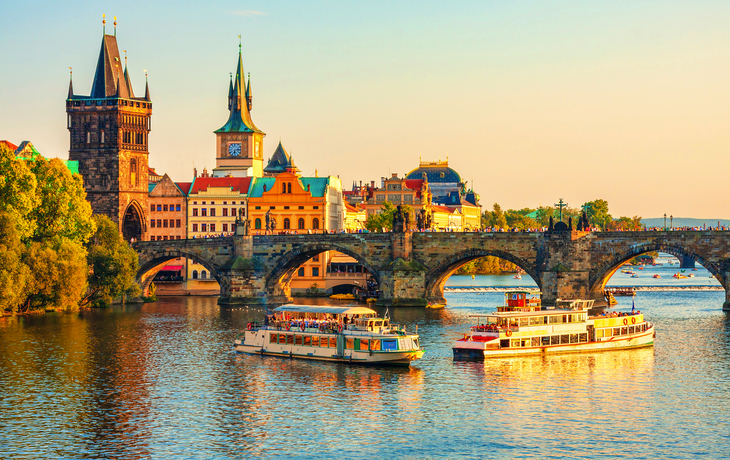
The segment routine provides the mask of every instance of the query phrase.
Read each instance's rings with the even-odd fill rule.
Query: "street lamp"
[[[667,216],[665,212],[664,215],[664,229],[666,232],[667,228],[666,221]]]
[[[670,229],[674,230],[673,229],[673,215],[670,215]]]

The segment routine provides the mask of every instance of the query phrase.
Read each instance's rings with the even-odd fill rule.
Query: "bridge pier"
[[[680,258],[680,268],[691,268],[689,269],[695,268],[695,261],[692,257],[684,256]]]

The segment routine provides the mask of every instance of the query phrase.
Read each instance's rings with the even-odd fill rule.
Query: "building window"
[[[155,211],[155,206],[153,203],[150,208],[150,211],[153,212]]]
[[[160,204],[158,204],[157,207],[157,211],[160,211],[161,213],[162,209],[162,208]]]
[[[181,205],[177,204],[179,205],[176,205],[176,211],[179,211],[177,212],[181,211]]]
[[[210,208],[210,215],[211,217],[215,217],[216,215],[216,209],[214,208]]]
[[[166,240],[164,241],[168,240],[168,236],[164,236],[163,238],[162,236],[163,240]]]
[[[86,136],[86,143],[90,143],[90,132],[87,131]]]
[[[206,223],[202,223],[201,226],[201,232],[207,232],[207,225]]]
[[[285,218],[284,221],[284,229],[290,229],[290,220],[289,218]]]
[[[304,208],[304,206],[298,206],[298,209],[303,210]]]
[[[198,208],[192,208],[192,216],[197,217],[198,215]]]
[[[317,210],[318,208],[319,210],[319,206],[313,206],[313,209]]]
[[[234,205],[237,203],[234,201],[232,201],[231,204]],[[225,202],[224,203],[225,205]]]
[[[215,232],[216,230],[216,225],[215,223],[211,223],[210,226],[210,230],[208,231],[212,232]]]
[[[192,273],[192,279],[198,279],[198,272],[197,270],[193,270]]]
[[[255,229],[260,230],[261,228],[261,219],[259,218],[258,217],[255,221]]]
[[[169,220],[165,219],[163,221],[163,227],[166,228],[168,227],[168,221]]]
[[[198,224],[193,224],[192,227],[192,231],[194,232],[198,232]]]
[[[168,205],[166,204],[164,205],[163,206],[163,212],[167,212],[168,210]]]
[[[314,277],[318,277],[319,275],[319,267],[313,267],[312,270],[312,276]]]
[[[287,193],[290,194],[292,193],[291,188],[291,183],[288,183],[287,189]]]
[[[201,216],[206,217],[207,215],[207,208],[201,208]]]
[[[228,232],[228,224],[224,223],[222,225],[222,231],[224,232]]]
[[[178,219],[176,221],[176,228],[181,228],[181,221],[182,220]]]
[[[286,183],[282,183],[282,193],[285,194],[287,193],[287,190]]]
[[[255,206],[256,211],[257,210],[260,210],[261,208],[261,206]]]
[[[223,217],[227,217],[228,215],[228,208],[223,208],[222,211],[222,215]]]
[[[297,276],[302,277],[306,276],[305,275],[305,271],[304,267],[301,267],[298,269]]]
[[[305,223],[303,218],[299,218],[298,221],[298,229],[304,229],[305,227]]]
[[[155,228],[155,221],[156,220],[152,219],[151,218],[150,223],[151,228]]]
[[[162,221],[161,219],[157,219],[157,226],[158,228],[162,228]]]
[[[202,270],[200,276],[202,280],[207,279],[208,273],[204,270]]]
[[[178,234],[175,238],[175,239],[180,240],[181,238],[180,234],[179,236]]]
[[[319,229],[319,220],[318,218],[314,218],[312,221],[312,228],[316,230]]]

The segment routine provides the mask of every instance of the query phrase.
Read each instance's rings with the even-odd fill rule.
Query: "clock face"
[[[233,144],[229,144],[228,151],[229,151],[229,155],[235,157],[239,156],[241,153],[241,144],[239,143],[231,143]]]

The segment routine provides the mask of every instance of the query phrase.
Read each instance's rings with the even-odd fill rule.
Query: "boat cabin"
[[[532,311],[539,311],[541,308],[540,290],[516,290],[514,291],[509,291],[505,293],[505,302],[503,306],[497,308],[497,312],[504,312],[521,311],[525,312]]]

